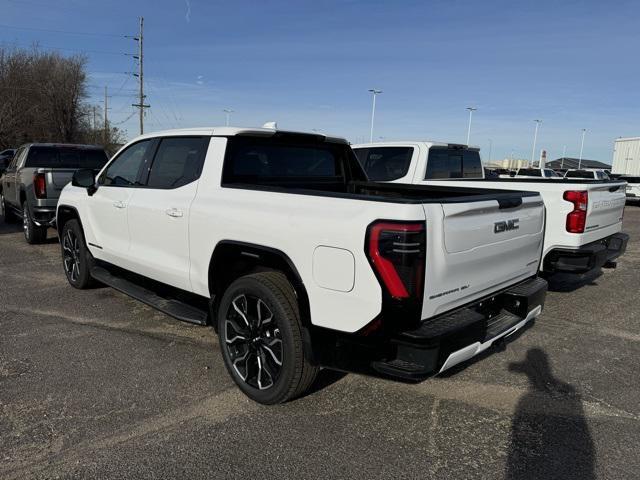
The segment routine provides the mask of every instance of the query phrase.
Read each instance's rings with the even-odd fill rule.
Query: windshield
[[[106,163],[108,158],[105,152],[99,149],[91,149],[72,147],[52,147],[35,146],[30,148],[25,167],[30,168],[67,168],[72,169],[85,168],[97,170],[102,168]]]

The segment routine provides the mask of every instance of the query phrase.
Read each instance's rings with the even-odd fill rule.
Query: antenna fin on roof
[[[277,122],[273,121],[272,121],[264,123],[263,128],[277,130]]]

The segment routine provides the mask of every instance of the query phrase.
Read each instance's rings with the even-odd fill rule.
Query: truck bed
[[[329,181],[325,182],[301,183],[293,181],[283,181],[260,185],[239,183],[227,184],[223,183],[223,187],[308,195],[335,197],[406,204],[443,203],[460,203],[496,200],[503,206],[517,206],[523,197],[534,197],[540,195],[536,192],[450,186],[419,185],[407,184],[354,181],[347,184]]]

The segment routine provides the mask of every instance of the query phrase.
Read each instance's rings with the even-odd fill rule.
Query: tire
[[[32,244],[37,244],[42,243],[46,240],[47,234],[47,227],[40,227],[35,224],[32,218],[26,201],[22,203],[23,230],[24,236],[27,243]]]
[[[63,266],[64,271],[68,281],[74,288],[81,289],[86,289],[95,286],[97,282],[91,277],[90,272],[94,265],[94,261],[93,257],[86,247],[83,232],[78,220],[73,219],[66,222],[63,227],[60,238]]]
[[[4,219],[4,223],[15,223],[17,219],[14,213],[11,209],[11,207],[7,204],[5,199],[3,193],[0,193],[0,209]]]
[[[277,272],[261,272],[242,277],[233,282],[225,291],[218,310],[218,331],[223,358],[226,367],[235,382],[248,397],[257,402],[268,405],[286,402],[303,394],[313,383],[320,368],[310,364],[305,357],[299,308],[294,290],[284,274]]]

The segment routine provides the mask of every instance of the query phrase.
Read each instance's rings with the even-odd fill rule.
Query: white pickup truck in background
[[[282,402],[301,394],[313,381],[320,366],[345,370],[365,365],[387,375],[418,381],[474,356],[541,314],[547,282],[537,277],[544,232],[544,207],[539,193],[443,186],[392,185],[369,182],[345,139],[274,130],[224,127],[166,131],[144,135],[124,146],[96,176],[92,170],[79,170],[63,191],[56,210],[64,270],[71,286],[84,289],[95,279],[182,320],[216,326],[225,365],[240,389],[256,401],[269,404]],[[496,228],[518,219],[518,229]]]
[[[629,236],[621,232],[623,212],[626,198],[624,181],[571,179],[499,178],[485,179],[479,149],[453,144],[420,141],[416,142],[390,142],[356,145],[352,146],[361,164],[372,181],[425,185],[456,186],[476,188],[491,188],[507,190],[528,190],[540,192],[547,210],[545,238],[541,271],[548,273],[560,272],[580,274],[602,267],[615,267],[614,260],[624,253]],[[518,229],[520,225],[516,222],[505,227]]]
[[[640,177],[636,176],[620,176],[619,181],[627,181],[626,190],[626,196],[628,201],[640,202]]]
[[[523,178],[546,179],[560,179],[563,177],[557,173],[553,169],[547,168],[519,168],[513,177],[509,175],[501,175],[500,178]]]

